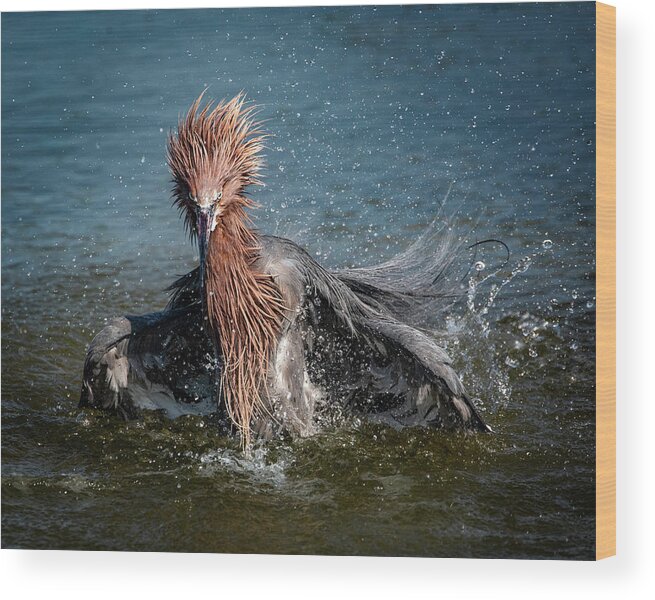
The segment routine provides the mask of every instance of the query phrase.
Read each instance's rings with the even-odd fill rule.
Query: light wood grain
[[[611,6],[596,2],[596,143],[597,147],[596,166],[597,183],[596,200],[596,241],[597,267],[596,290],[597,299],[596,326],[597,341],[596,353],[596,559],[602,559],[616,554],[616,38],[616,9]]]

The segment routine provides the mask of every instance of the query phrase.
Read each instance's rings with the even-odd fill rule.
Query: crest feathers
[[[187,114],[179,119],[177,130],[168,136],[167,161],[173,177],[175,202],[180,208],[184,208],[189,196],[195,196],[206,186],[223,186],[229,182],[240,195],[247,186],[261,184],[259,176],[262,165],[261,153],[266,135],[260,128],[261,122],[255,120],[257,109],[256,105],[246,103],[245,94],[241,93],[229,101],[221,101],[215,104],[210,100],[203,105],[204,91],[194,102]]]

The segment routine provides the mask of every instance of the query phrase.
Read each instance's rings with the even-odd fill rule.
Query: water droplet
[[[486,266],[484,262],[480,261],[477,261],[474,265],[474,267],[476,271],[480,271],[484,270]]]
[[[524,257],[524,258],[520,260],[517,264],[516,268],[513,270],[513,274],[517,274],[519,273],[526,272],[530,266],[532,261],[530,257]]]
[[[552,240],[548,239],[547,239],[545,240],[544,240],[542,245],[544,249],[548,249],[552,248],[553,244]]]

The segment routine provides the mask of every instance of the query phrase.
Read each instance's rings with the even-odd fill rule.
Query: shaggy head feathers
[[[169,135],[167,158],[174,185],[173,192],[174,202],[185,215],[187,228],[193,236],[195,229],[195,206],[214,203],[226,212],[232,204],[251,206],[252,202],[243,195],[247,186],[260,184],[259,174],[262,164],[260,155],[266,135],[259,128],[261,123],[254,120],[257,106],[245,104],[245,95],[241,93],[228,102],[222,101],[216,104],[209,100],[202,106],[204,91],[194,102],[186,116],[179,119],[177,131]]]

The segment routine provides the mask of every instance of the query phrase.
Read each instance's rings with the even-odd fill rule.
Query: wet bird
[[[248,448],[253,437],[265,439],[284,434],[301,437],[313,434],[326,414],[356,415],[398,427],[416,425],[483,432],[489,429],[469,398],[447,354],[421,325],[421,317],[446,305],[446,271],[456,254],[447,228],[433,227],[400,256],[372,268],[326,270],[293,241],[259,233],[252,225],[248,212],[256,206],[248,194],[249,187],[260,184],[261,154],[265,138],[254,108],[240,95],[228,102],[205,102],[201,94],[169,137],[167,158],[174,185],[173,198],[199,251],[199,266],[172,284],[170,301],[163,311],[142,316],[126,316],[112,320],[90,343],[85,362],[80,405],[114,410],[130,419],[144,409],[165,409],[170,416],[191,413],[218,413]]]

